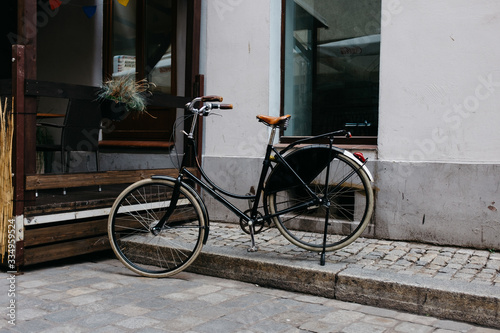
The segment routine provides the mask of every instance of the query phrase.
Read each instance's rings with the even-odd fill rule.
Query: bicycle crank
[[[262,218],[262,214],[258,212],[257,215],[257,219],[254,223],[254,234],[256,234],[260,233],[263,229],[264,228],[265,222]],[[250,231],[248,221],[247,221],[242,218],[240,218],[240,226],[243,231],[247,234],[250,234]],[[244,212],[247,216],[250,212],[250,210]]]

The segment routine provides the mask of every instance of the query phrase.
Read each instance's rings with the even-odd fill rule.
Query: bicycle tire
[[[173,213],[163,228],[156,234],[151,233],[151,229],[163,215],[169,206],[175,180],[159,179],[144,179],[129,186],[119,195],[111,209],[108,221],[108,235],[113,251],[121,262],[132,271],[145,277],[167,277],[178,273],[185,269],[194,261],[201,251],[208,224],[208,218],[204,204],[197,193],[187,185],[181,183],[179,200]]]
[[[361,235],[370,222],[374,207],[374,197],[369,177],[359,164],[338,150],[331,150],[332,156],[330,174],[328,185],[330,209],[329,214],[329,223],[327,233],[326,252],[337,250],[348,245]],[[322,252],[326,211],[326,205],[318,205],[272,218],[277,228],[285,238],[297,246],[310,251]],[[266,209],[266,214],[276,214],[285,209],[309,200],[313,197],[306,190],[304,185],[279,190],[265,195]],[[325,190],[326,164],[325,169],[307,184],[319,197],[324,197]],[[305,163],[314,163],[314,161],[308,161]]]

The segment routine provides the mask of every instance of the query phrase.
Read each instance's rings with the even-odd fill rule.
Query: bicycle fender
[[[308,183],[318,176],[323,169],[335,158],[336,154],[342,154],[344,151],[336,147],[329,148],[321,145],[310,145],[290,152],[284,156],[285,160],[300,178],[306,183]],[[287,188],[291,188],[302,185],[300,181],[289,168],[279,162],[268,177],[266,182],[265,189],[266,193],[276,192]]]
[[[150,179],[170,180],[168,181],[171,181],[176,182],[176,178],[169,176],[158,175],[154,175],[150,177],[152,178]]]
[[[350,152],[346,150],[342,153],[351,159],[360,166],[362,167],[363,171],[365,171],[371,182],[374,182],[374,179],[371,173],[367,167],[365,163],[362,162]]]

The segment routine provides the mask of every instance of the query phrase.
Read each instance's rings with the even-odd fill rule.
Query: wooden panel
[[[177,177],[179,171],[175,169],[153,169],[151,170],[114,171],[91,173],[52,174],[39,174],[26,176],[26,190],[33,190],[66,188],[104,185],[119,184],[132,183],[139,180],[148,178],[154,175],[161,175]],[[196,170],[190,169],[193,173]]]
[[[47,244],[69,240],[74,239],[79,239],[99,235],[103,235],[103,237],[107,237],[107,219],[97,220],[77,223],[73,223],[62,225],[51,226],[40,228],[27,228],[24,233],[25,237],[25,247],[29,247],[43,244]]]
[[[118,140],[103,140],[99,142],[99,147],[104,148],[108,147],[133,148],[147,148],[168,149],[174,147],[174,142],[160,141],[140,141]]]
[[[59,98],[93,99],[95,99],[100,88],[92,86],[78,85],[64,83],[35,80],[26,80],[25,90],[25,94],[29,96],[39,96]],[[183,108],[185,104],[191,101],[191,97],[174,96],[159,92],[155,92],[153,95],[148,97],[148,105],[161,107],[165,108],[167,106],[177,108]],[[10,83],[6,82],[2,82],[0,86],[4,89],[8,89]]]
[[[55,244],[51,245],[34,247],[30,248],[25,248],[24,253],[24,265],[28,265],[75,256],[110,249],[110,245],[107,236],[104,235],[81,240]]]
[[[26,80],[25,90],[25,94],[29,96],[39,96],[59,98],[63,98],[88,99],[92,100],[96,98],[96,95],[99,89],[99,87],[69,84],[57,82],[53,82],[34,80]]]

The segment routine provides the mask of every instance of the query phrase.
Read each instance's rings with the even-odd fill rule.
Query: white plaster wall
[[[202,29],[206,29],[206,38],[204,45],[205,59],[202,58],[207,94],[215,94],[223,96],[225,102],[233,104],[234,109],[230,111],[221,110],[222,117],[215,116],[206,118],[205,123],[205,133],[204,152],[205,156],[228,156],[263,157],[267,140],[268,131],[265,126],[257,122],[255,115],[260,114],[269,114],[270,92],[270,59],[271,45],[270,12],[272,4],[267,0],[223,0],[219,1],[204,1],[204,8],[207,14],[202,14],[206,21]]]
[[[498,172],[500,132],[497,127],[500,122],[500,44],[496,42],[500,25],[500,3],[496,0],[447,0],[437,1],[383,0],[378,148],[378,160],[374,166],[376,182],[375,237],[419,241],[484,248],[499,248],[500,242],[497,236],[500,229],[497,205],[500,199]]]
[[[496,0],[455,0],[439,1],[383,0],[380,85],[380,120],[378,142],[380,160],[412,161],[473,162],[500,162],[500,132],[497,127],[500,122],[500,44],[497,39],[500,28],[500,2]]]
[[[229,191],[239,194],[249,193],[251,186],[257,185],[269,132],[268,128],[256,120],[257,114],[279,115],[280,91],[281,1],[255,0],[228,0],[212,1],[203,1],[202,20],[200,66],[201,72],[205,74],[206,94],[214,94],[223,96],[225,102],[233,104],[234,109],[217,111],[223,117],[213,116],[205,119],[203,164],[206,172],[216,184]],[[233,214],[209,196],[204,195],[212,220],[238,221]],[[248,209],[248,202],[240,200],[230,200],[241,209]]]
[[[500,3],[496,0],[445,0],[439,1],[383,0],[378,153],[374,154],[369,166],[375,177],[376,199],[375,216],[367,234],[374,237],[498,249],[500,245],[497,235],[500,228],[497,206],[500,201],[500,189],[495,177],[498,171],[500,132],[497,128],[500,120],[500,44],[496,42],[500,24]],[[204,1],[204,50],[201,67],[206,77],[206,93],[219,94],[235,106],[235,111],[221,111],[222,117],[208,118],[205,125],[204,167],[221,187],[243,194],[256,184],[268,130],[255,121],[255,113],[277,114],[279,102],[275,99],[279,94],[279,57],[280,12],[279,1],[249,0]],[[212,199],[205,196],[212,220],[235,221],[234,216]],[[246,202],[238,206],[245,210]]]

